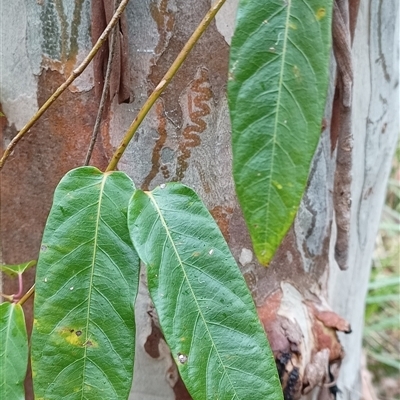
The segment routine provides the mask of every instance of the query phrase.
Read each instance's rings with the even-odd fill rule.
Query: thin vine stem
[[[165,75],[142,107],[134,121],[133,121],[120,145],[114,154],[112,159],[105,172],[111,171],[115,169],[127,146],[137,130],[139,126],[155,102],[168,85],[192,49],[204,32],[226,0],[218,0],[210,9],[181,51]],[[109,24],[89,54],[81,65],[75,70],[64,84],[60,86],[57,90],[13,140],[7,148],[0,160],[0,171],[9,154],[21,138],[56,99],[81,72],[85,69],[106,39],[108,35],[118,20],[125,8],[129,0],[122,0],[121,4],[114,15]],[[35,283],[18,302],[17,304],[23,305],[31,296],[35,290]],[[18,140],[11,145],[19,135]],[[21,135],[22,130],[26,131]],[[78,75],[74,76],[78,71]]]
[[[133,121],[112,158],[106,170],[106,172],[114,170],[141,123],[155,102],[166,88],[181,66],[193,48],[226,0],[218,0],[210,9],[205,16],[184,46],[175,60],[160,82],[148,98]]]
[[[25,295],[16,303],[22,306],[30,297],[34,292],[35,288],[35,284],[33,284],[30,288],[25,294]]]
[[[92,60],[108,37],[110,33],[119,20],[129,1],[130,0],[122,0],[120,5],[107,26],[89,53],[80,65],[76,69],[75,68],[67,79],[40,108],[30,120],[19,132],[8,145],[3,154],[0,160],[0,172],[3,167],[5,162],[10,155],[17,144],[22,138],[39,119],[52,104],[68,87],[78,76],[80,76]]]
[[[101,98],[91,139],[84,163],[85,166],[89,165],[89,164],[100,129],[102,117],[105,106],[109,92],[110,82],[115,50],[117,35],[116,26],[111,33],[110,38],[109,55],[106,70],[106,74],[104,80],[104,86],[102,91]]]

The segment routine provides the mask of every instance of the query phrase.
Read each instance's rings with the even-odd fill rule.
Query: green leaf
[[[127,207],[134,190],[133,182],[122,172],[102,173],[94,167],[83,167],[71,171],[62,179],[55,192],[53,205],[45,229],[37,269],[35,296],[35,316],[32,343],[32,364],[36,399],[123,399],[128,397],[133,374],[134,344],[134,303],[137,292],[139,268],[139,260],[130,240],[127,225]]]
[[[237,193],[258,259],[263,266],[268,264],[293,221],[306,185],[311,162],[319,139],[327,91],[331,41],[331,18],[332,0],[281,1],[241,0],[239,4],[236,27],[231,46],[228,96],[232,125],[233,157],[233,170]]]
[[[19,304],[5,302],[0,305],[0,394],[2,399],[13,400],[25,400],[24,385],[24,381],[27,370],[28,360],[28,341],[24,315],[22,308]]]
[[[12,277],[14,277],[20,274],[22,274],[28,269],[36,265],[37,261],[33,260],[31,261],[19,264],[9,265],[0,265],[0,271],[2,271],[8,275]]]
[[[140,257],[147,266],[147,272],[149,289],[158,314],[161,327],[184,382],[194,400],[206,399],[237,400],[282,399],[281,388],[273,356],[256,312],[251,295],[231,253],[213,218],[195,193],[190,189],[180,184],[168,184],[149,192],[136,191],[129,206],[128,221],[132,241]]]

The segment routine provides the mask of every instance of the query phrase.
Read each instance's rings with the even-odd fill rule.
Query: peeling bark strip
[[[337,226],[337,236],[335,248],[335,258],[340,268],[344,270],[348,268],[348,263],[351,207],[352,158],[353,140],[351,129],[352,120],[351,116],[352,112],[352,95],[353,75],[351,53],[351,41],[349,7],[349,0],[335,0],[333,10],[333,26],[332,30],[333,38],[333,48],[337,64],[338,76],[332,115],[332,125],[331,148],[334,149],[337,139],[337,153],[333,200],[335,212],[335,218]]]
[[[129,57],[128,34],[126,15],[124,11],[116,27],[115,34],[117,35],[111,69],[112,71],[110,79],[110,102],[112,102],[114,96],[118,95],[118,103],[129,103],[133,101],[133,94],[131,90],[131,77],[129,65]],[[118,0],[93,0],[91,3],[91,16],[92,24],[91,28],[92,42],[94,45],[113,16],[115,6]],[[99,99],[103,91],[104,81],[109,54],[109,46],[107,42],[94,58],[94,70],[95,92]]]
[[[287,282],[282,282],[281,287],[267,297],[263,304],[259,305],[257,309],[259,317],[263,324],[273,351],[282,385],[285,399],[290,400],[299,400],[302,396],[311,392],[315,387],[329,386],[337,380],[338,367],[332,380],[331,373],[335,366],[339,366],[344,356],[344,352],[338,338],[337,332],[350,333],[350,324],[330,309],[325,298],[321,295],[308,300],[291,284]]]

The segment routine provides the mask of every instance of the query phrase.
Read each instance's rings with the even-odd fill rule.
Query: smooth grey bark
[[[268,270],[257,264],[235,194],[231,171],[230,126],[225,92],[227,73],[228,42],[233,29],[236,0],[226,4],[159,102],[154,107],[140,128],[119,166],[132,177],[139,188],[150,189],[165,181],[180,180],[197,190],[218,222],[251,290],[274,349],[280,351],[274,334],[285,326],[287,336],[301,348],[302,359],[292,354],[292,364],[299,368],[301,379],[307,377],[307,365],[315,365],[317,311],[334,311],[352,325],[352,335],[339,335],[346,354],[341,366],[338,384],[344,399],[356,400],[360,395],[360,372],[364,303],[374,243],[384,198],[385,188],[399,129],[398,70],[398,34],[399,16],[397,0],[361,0],[353,48],[354,66],[353,121],[354,147],[350,265],[348,271],[340,271],[333,257],[335,238],[332,199],[335,154],[331,154],[329,127],[322,134],[310,173],[309,184],[294,224]],[[94,95],[93,68],[89,68],[16,148],[2,173],[1,190],[1,246],[3,262],[12,263],[36,257],[44,224],[56,183],[67,170],[82,164],[89,141],[98,102]],[[11,5],[1,4],[0,104],[8,120],[0,125],[3,147],[90,49],[90,0],[33,2],[17,0]],[[129,31],[130,72],[134,101],[130,104],[112,103],[102,128],[101,139],[93,158],[93,164],[103,168],[148,94],[156,85],[210,5],[208,0],[189,2],[182,0],[146,0],[129,3],[126,13]],[[138,329],[134,383],[131,396],[134,400],[183,399],[188,398],[178,378],[177,372],[157,324],[157,319],[146,291],[144,274],[136,310]],[[309,397],[328,399],[327,390],[316,388]],[[329,121],[333,91],[334,66],[332,66],[332,82],[326,116]],[[273,320],[265,315],[265,310],[276,307]],[[6,288],[12,288],[12,282],[5,281]]]
[[[329,300],[335,310],[351,322],[354,332],[350,335],[341,335],[340,339],[347,355],[343,361],[339,384],[343,392],[343,399],[358,399],[361,393],[360,378],[361,348],[364,308],[373,250],[385,196],[387,180],[391,167],[391,161],[398,141],[399,125],[399,3],[395,1],[369,0],[361,2],[353,47],[354,79],[353,112],[354,157],[353,174],[350,267],[348,271],[331,270],[328,284]]]

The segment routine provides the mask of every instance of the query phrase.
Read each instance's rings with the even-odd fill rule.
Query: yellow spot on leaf
[[[326,14],[326,9],[323,7],[322,7],[318,9],[316,13],[316,18],[319,22],[322,18],[324,18]]]
[[[79,337],[73,334],[66,336],[65,339],[67,342],[75,346],[77,346],[81,344]]]
[[[281,190],[283,188],[281,184],[275,181],[272,182],[275,187],[279,190]]]
[[[59,329],[58,331],[60,335],[65,341],[74,346],[82,346],[83,342],[82,333],[82,331],[73,329],[74,328],[64,328],[66,327]]]
[[[291,22],[290,24],[289,22],[289,27],[294,30],[297,30],[297,25],[295,23]]]
[[[301,77],[300,69],[296,66],[298,65],[294,65],[292,69],[293,71],[294,76],[298,79],[302,78]]]

